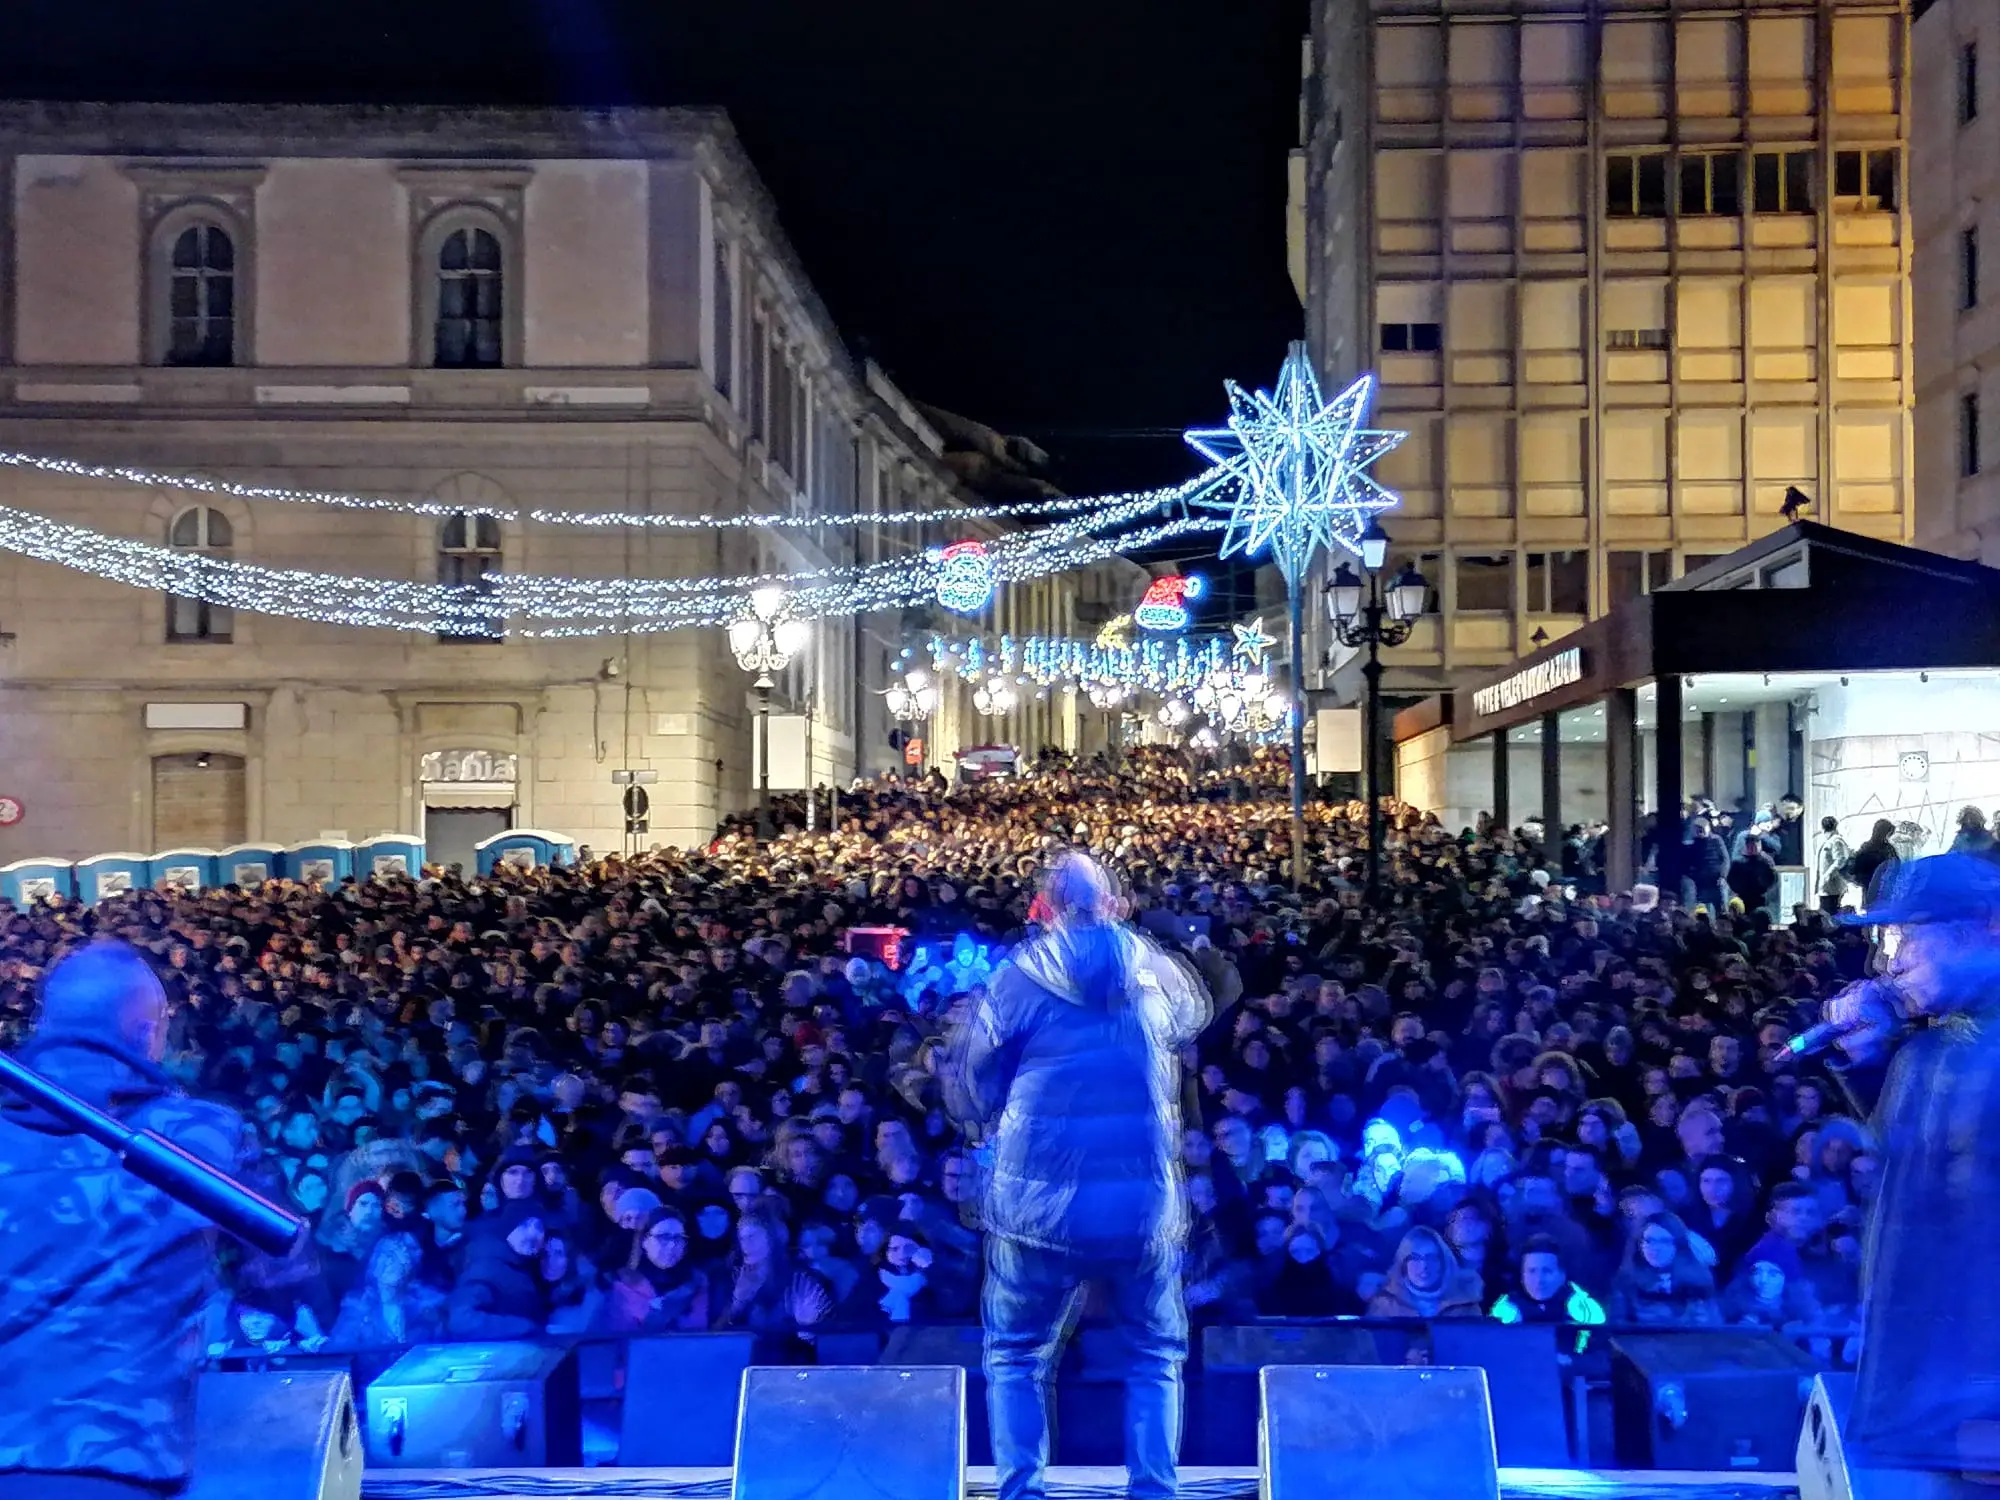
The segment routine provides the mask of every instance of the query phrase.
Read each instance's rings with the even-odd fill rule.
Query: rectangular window
[[[1583,615],[1588,612],[1588,553],[1580,550],[1551,552],[1531,552],[1527,554],[1527,611],[1534,614]]]
[[[1684,553],[1682,575],[1684,577],[1693,574],[1702,568],[1728,555],[1693,552]]]
[[[1737,152],[1688,154],[1681,157],[1679,208],[1681,215],[1704,216],[1738,216],[1741,212],[1740,174],[1741,158]]]
[[[1753,208],[1758,214],[1807,213],[1814,211],[1811,187],[1813,153],[1807,149],[1757,152],[1753,158]]]
[[[1605,343],[1607,350],[1666,350],[1670,344],[1668,330],[1660,328],[1632,329],[1628,328],[1606,329]]]
[[[764,324],[761,318],[753,316],[750,323],[750,338],[748,368],[748,389],[746,393],[749,411],[749,424],[752,437],[760,438],[766,435],[766,378],[767,356]]]
[[[1435,322],[1418,322],[1414,323],[1384,323],[1380,325],[1380,347],[1385,352],[1411,352],[1434,353],[1441,349],[1441,325]]]
[[[1458,613],[1512,613],[1514,609],[1513,558],[1511,554],[1478,555],[1462,554],[1455,559],[1455,605]]]
[[[1976,225],[1962,229],[1960,233],[1960,306],[1964,311],[1978,307],[1980,295],[1979,231]]]
[[[1960,400],[1960,455],[1962,476],[1971,477],[1981,473],[1980,397],[1977,391],[1962,393]]]
[[[1882,147],[1863,150],[1845,150],[1835,153],[1835,200],[1848,200],[1837,205],[1853,211],[1894,211],[1897,207],[1899,147]]]
[[[733,391],[735,351],[733,282],[730,271],[728,246],[719,243],[715,246],[712,331],[714,350],[716,391],[726,400],[731,399]]]
[[[1958,117],[1961,125],[1968,124],[1977,118],[1979,103],[1977,46],[1975,42],[1967,42],[1960,48],[1958,76]]]
[[[1612,551],[1607,553],[1607,608],[1614,608],[1644,594],[1658,590],[1672,579],[1672,553],[1668,549],[1651,551]]]
[[[1639,154],[1612,154],[1606,158],[1606,214],[1614,218],[1664,218],[1667,211],[1667,157],[1662,153]]]

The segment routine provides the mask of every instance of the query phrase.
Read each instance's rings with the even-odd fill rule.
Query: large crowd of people
[[[171,893],[0,912],[0,1045],[33,1029],[39,976],[65,951],[104,934],[127,938],[155,961],[173,1004],[167,1068],[190,1091],[243,1112],[245,1179],[312,1219],[315,1232],[282,1260],[233,1249],[212,1348],[384,1350],[436,1338],[745,1328],[802,1357],[823,1333],[978,1317],[982,1151],[947,1115],[938,1075],[945,1031],[1035,921],[1038,873],[1060,849],[1089,848],[1119,876],[1138,926],[1190,962],[1213,996],[1214,1020],[1185,1055],[1186,1300],[1196,1323],[1341,1315],[1772,1327],[1838,1356],[1856,1325],[1860,1228],[1881,1172],[1844,1075],[1782,1048],[1867,961],[1866,933],[1726,895],[1711,872],[1699,906],[1653,888],[1597,892],[1587,830],[1446,829],[1413,808],[1391,805],[1379,900],[1363,890],[1364,808],[1318,801],[1308,808],[1308,870],[1294,883],[1281,760],[1197,771],[1172,751],[1141,750],[1108,765],[1045,755],[1022,777],[949,788],[938,780],[872,782],[841,794],[835,828],[781,805],[784,831],[767,843],[733,822],[705,850],[590,859],[574,868]]]

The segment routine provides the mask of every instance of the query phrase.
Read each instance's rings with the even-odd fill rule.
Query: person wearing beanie
[[[466,1264],[451,1295],[446,1318],[450,1337],[470,1339],[503,1339],[532,1337],[546,1332],[550,1313],[548,1293],[541,1277],[541,1253],[546,1236],[544,1207],[532,1198],[505,1201],[495,1213],[481,1217],[467,1248]]]

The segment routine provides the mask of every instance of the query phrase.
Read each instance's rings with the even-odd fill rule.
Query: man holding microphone
[[[1102,1285],[1127,1346],[1126,1462],[1133,1500],[1169,1500],[1176,1494],[1187,1321],[1178,1272],[1188,1221],[1178,1167],[1181,1124],[1178,1053],[1210,1019],[1209,999],[1193,972],[1128,927],[1109,876],[1093,859],[1074,851],[1059,858],[1046,877],[1038,911],[1045,927],[996,971],[983,997],[957,1025],[939,1073],[952,1113],[987,1142],[980,1153],[992,1163],[985,1196],[986,1278],[982,1302],[990,1423],[1001,1500],[1040,1500],[1046,1493],[1051,1375],[1081,1305],[1086,1281]]]
[[[1883,1150],[1884,1173],[1866,1243],[1863,1345],[1852,1408],[1843,1436],[1851,1462],[1858,1468],[1985,1474],[2000,1472],[2000,1197],[2000,866],[1979,856],[1946,853],[1906,865],[1885,897],[1854,921],[1882,927],[1887,935],[1879,977],[1852,985],[1826,1003],[1823,1025],[1856,1064],[1890,1063],[1874,1122]]]

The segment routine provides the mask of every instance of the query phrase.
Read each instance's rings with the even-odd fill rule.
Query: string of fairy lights
[[[787,615],[807,619],[901,606],[939,595],[943,548],[870,563],[755,574],[670,578],[594,578],[495,572],[468,584],[429,583],[262,565],[123,537],[12,506],[0,506],[0,548],[135,587],[229,608],[318,622],[466,636],[506,633],[535,639],[652,632],[720,625],[740,615],[758,590],[782,588]],[[1008,506],[960,507],[866,518],[881,526],[952,519],[1007,519],[1030,513],[1063,515],[1049,524],[974,545],[980,585],[945,601],[962,612],[977,613],[999,583],[1028,581],[1219,524],[1210,516],[1186,514],[1131,530],[1134,522],[1185,501],[1201,489],[1201,480],[1154,491]],[[516,519],[508,507],[452,505],[255,485],[1,452],[0,463],[74,477],[258,499],[399,512],[418,516],[479,515]],[[675,517],[675,522],[726,529],[759,524],[759,518]]]

